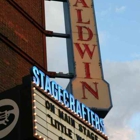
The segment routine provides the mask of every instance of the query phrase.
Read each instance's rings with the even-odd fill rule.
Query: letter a
[[[88,9],[88,7],[85,1],[83,0],[77,0],[75,4],[72,6],[76,6],[77,8],[77,3],[82,3],[83,5],[83,7],[87,7]]]

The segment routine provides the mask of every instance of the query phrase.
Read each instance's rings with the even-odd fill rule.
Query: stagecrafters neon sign
[[[103,119],[101,118],[89,108],[85,105],[82,103],[81,103],[76,99],[75,99],[73,95],[69,93],[58,84],[54,81],[50,81],[50,78],[43,72],[35,66],[33,66],[31,70],[32,80],[35,84],[41,88],[46,92],[48,92],[57,100],[65,105],[65,106],[69,108],[81,117],[86,120],[95,128],[103,132],[104,134],[104,126]]]

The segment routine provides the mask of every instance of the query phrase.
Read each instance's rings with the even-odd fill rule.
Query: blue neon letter
[[[70,109],[74,111],[75,113],[75,100],[73,95],[71,94],[69,94],[70,107]]]
[[[51,81],[52,93],[52,94],[54,97],[54,98],[58,100],[58,94],[57,87],[57,83],[55,81]]]
[[[104,123],[102,118],[100,118],[100,129],[104,134],[105,132]]]
[[[85,119],[86,112],[85,111],[85,107],[86,107],[83,103],[82,105],[82,118]]]
[[[63,91],[62,87],[58,85],[58,99],[62,104],[63,102],[62,96],[63,97],[62,91]]]
[[[43,90],[44,88],[44,80],[45,74],[40,70],[39,69],[41,83],[40,82],[40,86]]]
[[[90,113],[91,111],[87,106],[86,108],[87,110],[88,122],[91,123],[90,117]]]
[[[65,90],[63,90],[63,101],[66,107],[69,107],[70,106],[69,103],[68,99],[69,95],[67,91]]]
[[[97,114],[95,114],[95,127],[100,130],[100,125],[99,118]]]
[[[35,66],[32,67],[33,78],[34,79],[32,79],[35,84],[39,86],[40,82],[39,75],[39,71],[37,67]]]
[[[95,116],[93,115],[95,115],[93,111],[91,111],[91,123],[95,128]]]
[[[82,118],[81,106],[80,102],[77,100],[76,101],[76,113],[79,114]]]
[[[50,84],[50,80],[48,76],[46,74],[45,83],[45,91],[50,93],[51,95],[52,93]]]

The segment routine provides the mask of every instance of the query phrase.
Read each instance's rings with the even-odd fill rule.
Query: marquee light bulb
[[[75,114],[78,116],[79,118],[79,114]]]
[[[35,111],[34,115],[36,116],[37,114]]]
[[[65,108],[67,108],[68,110],[68,108],[64,103]]]
[[[35,92],[33,95],[34,96],[36,96]]]
[[[74,111],[72,110],[70,111],[74,113]]]

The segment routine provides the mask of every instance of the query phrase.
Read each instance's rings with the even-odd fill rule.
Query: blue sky
[[[107,134],[110,138],[110,140],[139,140],[140,134],[140,71],[140,36],[139,38],[140,30],[140,1],[138,0],[119,0],[115,1],[109,0],[94,0],[94,4],[100,44],[101,56],[103,65],[103,69],[105,80],[109,82],[110,85],[113,104],[113,107],[104,120]],[[65,39],[53,38],[47,38],[47,51],[48,69],[52,71],[68,73],[67,59],[66,46]],[[53,2],[49,1],[51,2],[46,2],[46,29],[56,32],[65,33],[63,11],[62,3],[58,2]],[[68,80],[55,79],[59,84],[65,88],[67,86]]]
[[[133,60],[140,57],[140,43],[139,39],[140,29],[139,25],[140,21],[140,14],[139,10],[140,2],[139,0],[132,0],[134,1],[128,0],[122,0],[124,1],[119,0],[115,1],[107,0],[108,1],[95,0],[94,2],[96,13],[96,18],[97,22],[98,30],[101,34],[104,40],[101,44],[102,60],[106,60],[110,59],[114,61],[124,61]]]

